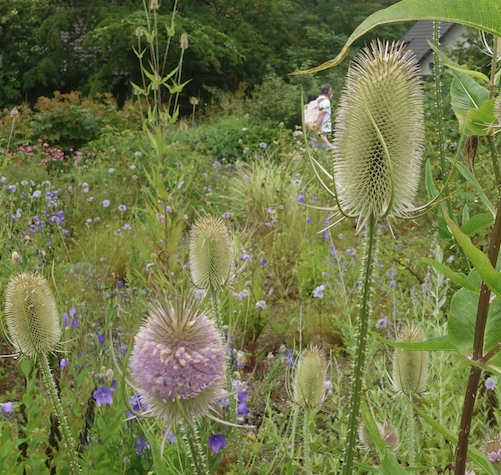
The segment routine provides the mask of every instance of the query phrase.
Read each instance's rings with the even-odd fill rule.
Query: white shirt
[[[321,100],[319,102],[319,113],[324,111],[325,113],[322,119],[322,122],[320,126],[322,132],[332,132],[331,115],[331,104],[328,98],[324,96],[320,96]]]

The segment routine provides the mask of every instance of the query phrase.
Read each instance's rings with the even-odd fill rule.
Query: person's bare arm
[[[326,112],[327,111],[319,111],[315,125],[318,127],[321,127],[324,116]]]

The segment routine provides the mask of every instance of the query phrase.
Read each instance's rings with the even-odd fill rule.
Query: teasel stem
[[[199,440],[194,420],[190,422],[184,419],[181,424],[185,439],[188,445],[188,447],[192,461],[194,470],[197,475],[209,475],[204,453]]]
[[[415,425],[414,412],[412,404],[412,395],[410,395],[406,403],[407,404],[408,426],[408,448],[409,452],[408,457],[410,467],[414,466],[416,457],[416,446],[415,429]]]
[[[374,269],[376,261],[377,245],[377,218],[371,214],[367,221],[367,230],[365,246],[365,260],[362,272],[362,284],[360,308],[358,318],[358,331],[356,351],[351,391],[350,406],[350,411],[346,444],[345,458],[343,466],[343,475],[352,475],[355,449],[356,445],[358,430],[358,418],[360,410],[362,383],[364,368],[369,318],[371,310],[370,305]]]
[[[49,364],[47,355],[44,353],[38,353],[36,359],[39,363],[43,378],[46,384],[47,391],[55,414],[58,420],[61,433],[62,440],[70,460],[70,468],[72,474],[80,474],[81,472],[75,447],[75,443],[73,438],[58,395],[57,390]]]
[[[465,395],[458,437],[458,444],[456,450],[455,475],[465,475],[467,456],[472,417],[482,370],[475,366],[471,366]],[[490,304],[491,291],[484,282],[482,282],[477,310],[472,357],[472,361],[477,361],[482,360],[485,335],[485,331]],[[497,211],[487,255],[492,266],[495,267],[499,254],[501,239],[501,195],[497,205]]]
[[[299,415],[299,406],[294,404],[292,420],[291,439],[291,443],[290,448],[291,446],[290,455],[291,461],[293,461],[295,453],[295,438],[297,427],[297,423]]]
[[[216,325],[224,341],[223,320],[221,310],[221,304],[219,292],[217,290],[211,288],[210,293]],[[226,381],[227,391],[231,393],[233,391],[232,378],[232,359],[231,354],[227,355],[226,368]],[[240,475],[244,475],[245,471],[243,461],[241,442],[236,436],[234,440],[236,446],[238,465]],[[237,405],[234,396],[230,396],[229,403],[232,420],[233,425],[237,423]],[[228,336],[228,342],[229,340],[229,334]]]
[[[309,443],[310,435],[309,427],[311,416],[311,411],[309,407],[305,406],[304,408],[303,431],[304,456],[304,467],[306,475],[311,475],[312,473],[311,461],[310,452],[310,447]]]
[[[496,180],[496,184],[499,186],[501,183],[501,174],[499,161],[496,144],[492,135],[488,135],[487,138],[494,170]]]
[[[437,53],[434,53],[434,68],[435,86],[436,102],[437,124],[438,129],[437,133],[441,172],[442,180],[444,180],[447,175],[446,168],[446,163],[444,143],[444,131],[443,108],[443,93],[442,89],[440,59]],[[436,47],[439,48],[440,42],[440,21],[434,21],[434,36],[433,40]],[[450,205],[448,186],[445,182],[444,189],[444,195],[446,199],[447,208],[450,216],[453,215],[451,204]]]

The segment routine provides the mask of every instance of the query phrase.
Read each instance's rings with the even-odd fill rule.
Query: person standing
[[[319,148],[333,148],[333,145],[329,141],[327,136],[332,130],[331,114],[332,115],[330,99],[333,91],[332,88],[329,84],[323,84],[320,89],[320,94],[318,101],[319,113],[316,121],[316,125],[320,130],[320,138],[322,142]]]

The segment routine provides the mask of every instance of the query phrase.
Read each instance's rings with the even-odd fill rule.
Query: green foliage
[[[41,138],[41,139],[59,147],[64,151],[80,148],[90,141],[96,139],[101,130],[99,118],[95,117],[89,110],[81,108],[75,105],[71,105],[64,109],[60,108],[34,114],[30,122],[30,126],[33,134],[33,139]]]

